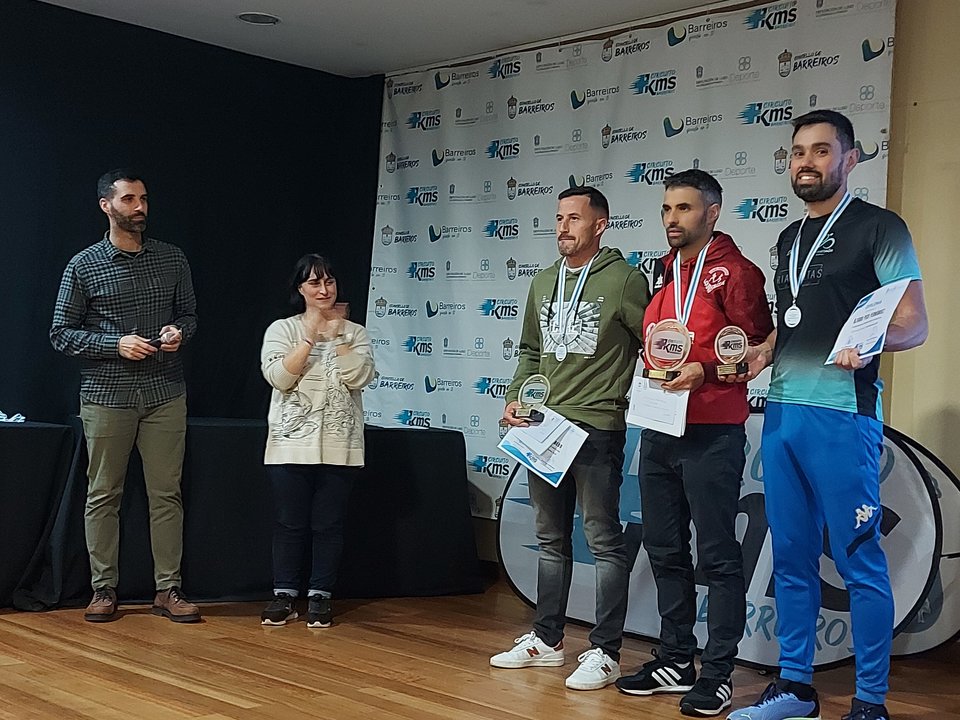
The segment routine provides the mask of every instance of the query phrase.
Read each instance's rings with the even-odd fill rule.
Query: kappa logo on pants
[[[855,514],[856,520],[855,529],[859,529],[861,525],[869,521],[878,509],[877,507],[871,506],[864,503],[860,507],[855,509]]]

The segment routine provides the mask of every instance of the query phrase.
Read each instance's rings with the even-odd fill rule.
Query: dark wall
[[[348,79],[258,58],[27,0],[4,0],[0,37],[0,298],[4,330],[0,374],[0,411],[25,413],[32,420],[58,421],[77,410],[78,366],[52,349],[47,336],[60,276],[70,256],[103,237],[107,222],[96,201],[96,177],[109,168],[132,165],[145,176],[151,201],[148,235],[179,245],[190,260],[198,300],[199,332],[185,350],[191,416],[264,417],[268,388],[259,373],[259,348],[266,325],[287,313],[285,283],[296,258],[308,251],[320,252],[332,257],[354,319],[362,322],[366,301],[376,197],[382,77]]]

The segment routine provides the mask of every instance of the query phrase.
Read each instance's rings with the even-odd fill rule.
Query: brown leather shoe
[[[93,598],[87,607],[84,614],[84,620],[91,622],[106,622],[115,619],[117,610],[117,597],[114,588],[99,588],[94,590]]]
[[[199,622],[201,618],[198,607],[185,599],[178,587],[172,587],[157,593],[153,604],[152,613],[156,615],[162,615],[174,622],[183,623]]]

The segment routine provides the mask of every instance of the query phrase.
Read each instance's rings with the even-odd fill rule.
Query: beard
[[[110,216],[121,230],[134,233],[143,233],[146,228],[146,215],[142,214],[131,216],[125,215],[111,208],[110,212]]]
[[[832,197],[839,189],[842,185],[843,180],[841,171],[839,167],[831,171],[826,179],[818,173],[818,181],[814,183],[799,185],[795,179],[791,179],[791,184],[796,196],[805,202],[818,202],[826,200]]]
[[[692,235],[687,229],[681,228],[669,228],[672,229],[679,230],[681,234],[677,237],[667,236],[668,244],[672,249],[677,249],[685,247],[691,243],[693,239]]]

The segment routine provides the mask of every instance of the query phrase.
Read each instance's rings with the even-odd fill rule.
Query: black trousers
[[[697,531],[698,569],[708,588],[707,628],[708,638],[702,657],[701,677],[723,679],[730,677],[745,623],[745,591],[741,547],[736,538],[735,526],[745,459],[745,432],[742,425],[688,425],[684,436],[679,438],[649,430],[642,431],[639,472],[643,526],[643,544],[648,554],[658,591],[658,607],[661,618],[660,657],[677,662],[691,661],[697,649],[697,641],[693,632],[697,614],[696,583],[691,551],[691,520]]]

